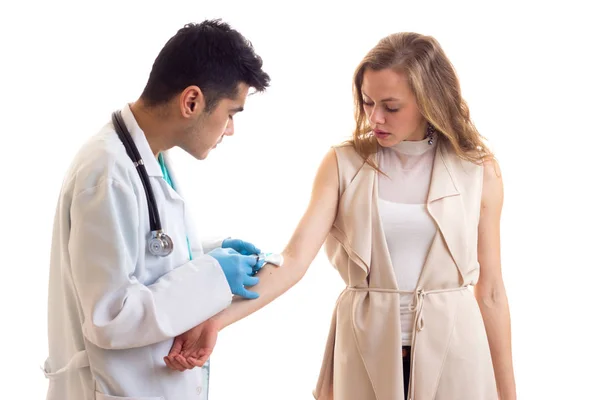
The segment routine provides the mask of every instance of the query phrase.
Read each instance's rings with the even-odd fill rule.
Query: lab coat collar
[[[145,165],[148,176],[163,176],[162,171],[156,157],[154,156],[144,133],[138,124],[128,104],[121,110],[122,117],[128,130],[129,131]]]

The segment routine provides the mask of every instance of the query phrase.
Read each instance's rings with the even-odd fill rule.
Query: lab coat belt
[[[48,359],[44,365],[46,366],[42,369],[46,378],[51,379],[55,379],[68,372],[74,370],[89,367],[89,359],[86,350],[81,350],[73,355],[69,362],[65,366],[54,372],[48,372]]]

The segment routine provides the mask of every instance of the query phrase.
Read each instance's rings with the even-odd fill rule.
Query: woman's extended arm
[[[284,264],[281,268],[268,264],[262,268],[258,275],[260,282],[251,289],[261,296],[255,300],[235,299],[229,307],[214,317],[217,326],[221,329],[247,316],[260,309],[284,293],[301,280],[323,244],[331,228],[336,216],[339,192],[339,184],[337,162],[335,153],[332,148],[324,158],[319,168],[314,181],[311,198],[307,209],[283,252]]]
[[[478,237],[478,258],[480,266],[480,279],[475,288],[475,293],[482,315],[487,335],[491,353],[499,398],[503,400],[516,399],[516,393],[512,359],[511,340],[511,328],[509,308],[507,297],[501,271],[500,242],[500,219],[503,202],[503,185],[499,167],[495,162],[489,161],[484,164],[484,179]]]

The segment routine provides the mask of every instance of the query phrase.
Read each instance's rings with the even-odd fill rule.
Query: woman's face
[[[426,133],[426,121],[419,111],[415,97],[409,86],[408,80],[405,74],[388,69],[378,70],[366,69],[363,76],[362,93],[364,105],[364,110],[369,121],[371,129],[379,144],[383,147],[391,147],[405,140],[412,141],[424,140]]]

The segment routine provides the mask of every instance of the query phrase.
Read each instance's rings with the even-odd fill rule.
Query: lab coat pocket
[[[125,397],[113,396],[105,394],[98,392],[96,392],[95,396],[95,400],[165,400],[164,397]]]

